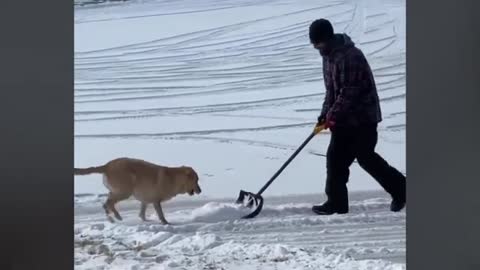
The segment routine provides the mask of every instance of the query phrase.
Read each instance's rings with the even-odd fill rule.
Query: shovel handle
[[[310,141],[311,139],[317,135],[320,131],[324,129],[323,125],[316,127],[314,130],[306,139],[300,146],[289,158],[280,168],[270,179],[259,191],[257,194],[260,195],[266,190],[269,186],[281,173],[289,164],[298,154]]]

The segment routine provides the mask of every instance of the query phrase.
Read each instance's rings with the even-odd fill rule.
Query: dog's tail
[[[96,173],[99,174],[103,174],[105,171],[105,166],[98,166],[98,167],[80,168],[74,168],[74,175],[87,175]]]

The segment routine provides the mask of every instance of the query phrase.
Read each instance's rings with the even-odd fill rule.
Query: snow
[[[265,209],[253,220],[238,220],[247,210],[232,203],[241,189],[256,192],[305,139],[311,131],[319,112],[325,91],[321,71],[321,58],[308,42],[308,26],[313,19],[329,17],[337,30],[347,32],[367,56],[377,82],[384,121],[380,124],[377,151],[402,172],[406,172],[405,152],[405,86],[405,0],[399,0],[297,0],[180,0],[176,1],[156,0],[107,1],[100,4],[78,5],[94,1],[75,0],[75,17],[75,168],[97,165],[121,156],[134,157],[169,166],[190,165],[198,171],[203,192],[199,197],[179,196],[164,205],[165,216],[173,225],[160,225],[154,213],[149,211],[151,222],[139,222],[137,202],[129,201],[120,203],[120,211],[126,220],[113,224],[107,222],[101,207],[107,192],[99,175],[75,177],[75,269],[405,269],[405,214],[388,212],[389,200],[375,181],[354,162],[348,188],[352,192],[350,214],[343,216],[318,217],[311,213],[311,204],[322,202],[325,176],[325,154],[329,139],[328,131],[316,137],[265,192]]]
[[[166,215],[173,225],[162,225],[155,221],[141,222],[137,215],[140,204],[133,201],[121,203],[120,210],[125,218],[123,222],[109,223],[99,210],[95,215],[88,212],[89,207],[83,203],[76,205],[75,226],[75,269],[90,269],[101,267],[108,269],[330,269],[405,269],[405,214],[388,212],[389,199],[377,192],[371,193],[353,193],[350,214],[324,217],[311,214],[309,202],[314,196],[286,196],[266,199],[267,204],[259,216],[251,220],[242,220],[238,218],[246,213],[246,209],[227,201],[210,202],[206,200],[172,202],[168,204]],[[155,215],[152,211],[147,213],[150,219],[155,220]]]

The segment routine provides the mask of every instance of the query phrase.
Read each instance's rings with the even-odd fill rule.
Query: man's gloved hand
[[[335,124],[336,123],[327,119],[324,124],[326,129],[328,129],[334,126]]]
[[[317,134],[323,130],[328,129],[334,125],[334,123],[333,121],[329,121],[328,118],[319,117],[318,120],[318,121],[314,129],[314,133]]]
[[[322,130],[326,129],[324,124],[322,123],[317,123],[314,128],[314,131],[312,131],[316,134],[320,133]]]

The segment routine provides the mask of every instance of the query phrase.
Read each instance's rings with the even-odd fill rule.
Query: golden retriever
[[[143,160],[128,158],[120,158],[109,161],[104,166],[84,168],[74,168],[74,175],[86,175],[96,173],[103,174],[103,183],[109,191],[108,197],[103,206],[108,219],[112,222],[115,222],[110,215],[111,211],[118,220],[122,220],[122,218],[116,209],[115,204],[132,196],[141,202],[140,217],[143,221],[147,221],[145,215],[148,204],[152,203],[162,224],[169,224],[166,220],[160,202],[164,202],[178,195],[187,193],[192,196],[192,195],[201,193],[201,189],[198,183],[199,177],[193,168],[184,166],[178,167],[167,167],[154,164]]]

